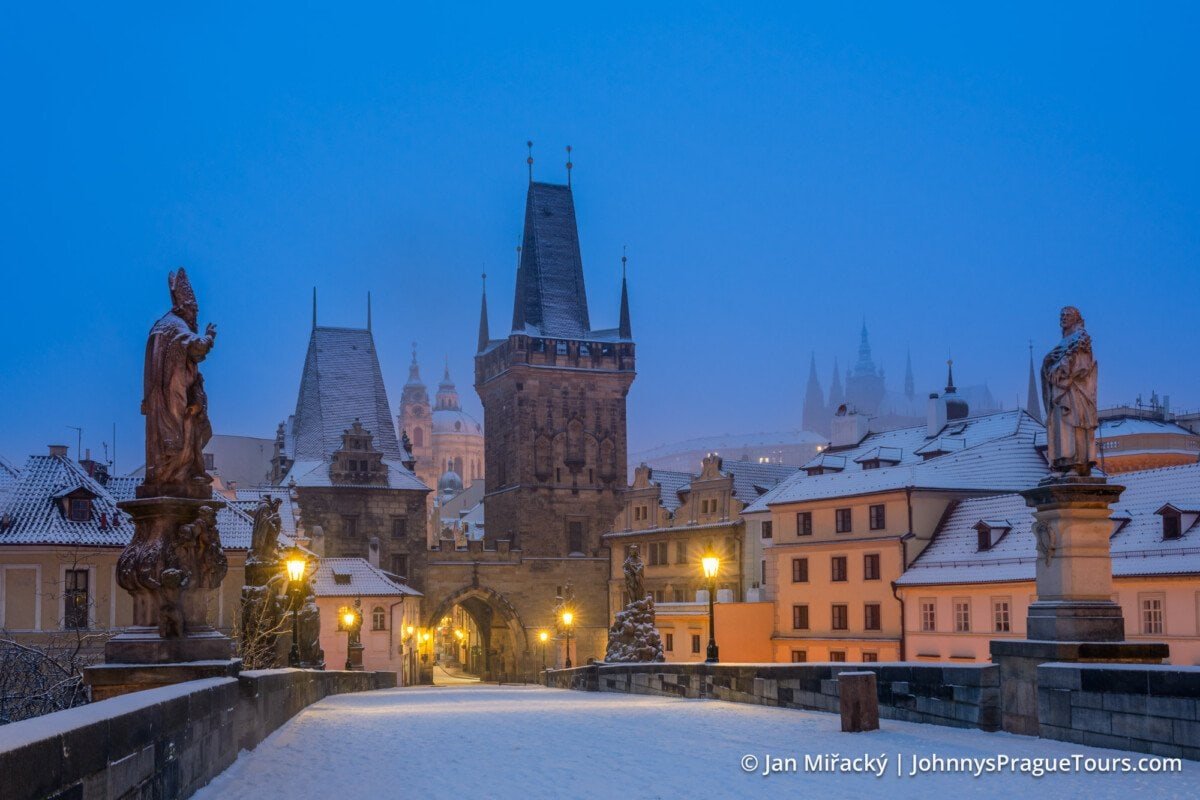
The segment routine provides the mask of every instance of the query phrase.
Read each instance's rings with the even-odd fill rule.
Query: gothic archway
[[[526,629],[513,605],[500,592],[485,586],[467,585],[450,594],[439,603],[426,618],[426,627],[435,631],[447,617],[452,619],[457,609],[470,617],[479,636],[479,642],[470,641],[463,643],[467,653],[464,665],[467,671],[485,680],[519,680],[532,673],[531,646]]]

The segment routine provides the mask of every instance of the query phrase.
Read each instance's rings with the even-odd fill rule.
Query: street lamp
[[[716,580],[720,565],[720,559],[714,552],[710,552],[701,558],[703,572],[709,583],[708,599],[709,611],[709,638],[707,652],[706,663],[718,663],[718,649],[715,639],[714,598],[716,590]]]
[[[288,666],[297,669],[300,665],[300,657],[298,643],[298,611],[303,595],[303,580],[307,565],[307,560],[301,550],[296,547],[291,547],[287,553],[285,559],[285,564],[289,582],[289,591],[291,595],[292,615],[292,641],[288,659]]]
[[[545,630],[540,630],[538,636],[538,638],[541,644],[542,670],[544,673],[546,670],[546,661],[545,657],[546,649],[546,644],[550,634]]]
[[[574,618],[572,611],[564,611],[561,617],[565,632],[566,638],[566,651],[565,668],[570,669],[572,665],[570,654],[571,628]]]

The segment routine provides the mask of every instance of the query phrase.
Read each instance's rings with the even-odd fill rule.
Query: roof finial
[[[417,342],[413,341],[411,344],[412,350],[412,363],[415,364],[417,363]]]
[[[371,293],[368,289],[367,296],[367,329],[369,333],[372,329],[372,318],[371,297]]]
[[[623,245],[621,261],[622,265],[622,275],[623,281],[626,277],[627,251],[627,245]]]
[[[954,382],[952,370],[953,361],[952,357],[947,359],[948,372],[947,383],[945,389],[946,393],[955,393],[956,389]]]
[[[529,176],[529,182],[533,183],[532,168],[534,161],[532,154],[532,149],[533,143],[530,139],[527,143],[528,154],[527,161]]]
[[[314,330],[317,326],[317,291],[315,286],[313,287],[312,308],[312,326]]]
[[[566,147],[567,159],[566,163],[567,175],[567,185],[569,189],[571,186],[571,177],[573,165],[571,158],[572,147],[568,144]]]

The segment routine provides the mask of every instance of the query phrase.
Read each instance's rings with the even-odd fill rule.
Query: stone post
[[[876,674],[870,671],[838,673],[837,679],[841,720],[841,731],[846,732],[861,732],[879,729],[879,710]]]

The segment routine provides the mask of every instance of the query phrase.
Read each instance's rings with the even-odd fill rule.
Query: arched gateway
[[[426,618],[426,628],[439,632],[439,654],[457,659],[465,670],[486,680],[519,680],[531,673],[530,644],[526,628],[511,602],[496,590],[484,586],[466,585],[444,598]],[[466,617],[466,625],[456,626],[456,618]]]

